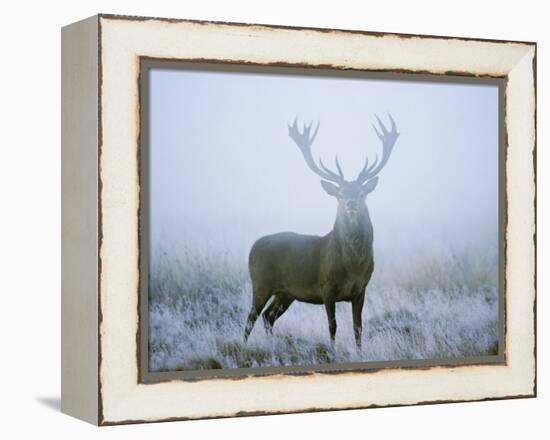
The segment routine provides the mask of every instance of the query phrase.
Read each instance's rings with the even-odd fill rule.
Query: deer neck
[[[347,259],[354,262],[360,262],[371,254],[373,239],[373,228],[367,206],[362,206],[355,215],[349,215],[343,207],[339,207],[333,231],[333,239]]]

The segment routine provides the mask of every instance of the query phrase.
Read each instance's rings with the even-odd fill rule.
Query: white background
[[[335,2],[261,1],[116,1],[99,0],[92,3],[23,1],[4,3],[0,20],[2,67],[0,71],[1,152],[0,169],[0,246],[3,302],[0,317],[0,369],[2,418],[0,433],[1,438],[46,437],[92,438],[96,436],[146,438],[174,435],[184,438],[306,438],[412,438],[433,439],[498,438],[547,438],[549,434],[548,411],[548,371],[547,338],[549,328],[544,311],[547,307],[548,277],[543,268],[548,264],[549,199],[546,193],[550,178],[546,128],[543,124],[548,95],[549,64],[545,53],[550,44],[544,2],[419,1],[340,1]],[[59,413],[60,355],[60,27],[98,12],[350,29],[538,41],[538,170],[539,211],[538,256],[538,336],[539,397],[535,399],[353,411],[113,427],[97,429]]]

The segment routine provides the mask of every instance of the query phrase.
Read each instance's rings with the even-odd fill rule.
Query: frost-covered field
[[[374,275],[367,290],[363,314],[363,347],[361,353],[356,350],[352,329],[351,304],[337,303],[338,328],[335,347],[330,347],[325,307],[295,302],[275,324],[273,335],[266,335],[261,318],[257,321],[247,345],[243,345],[243,328],[251,302],[251,287],[245,258],[238,258],[228,253],[199,252],[186,249],[176,255],[160,252],[154,255],[151,273],[149,309],[150,313],[150,367],[153,371],[320,364],[324,363],[413,359],[452,358],[498,354],[498,266],[496,256],[481,256],[471,253],[441,253],[419,256],[412,263],[409,259],[399,264],[378,257]]]

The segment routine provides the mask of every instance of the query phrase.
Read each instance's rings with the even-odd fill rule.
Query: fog
[[[229,250],[239,255],[246,255],[252,243],[263,235],[283,231],[323,235],[332,229],[336,212],[336,201],[324,192],[316,175],[308,169],[298,149],[289,137],[287,125],[297,117],[301,123],[320,120],[320,129],[312,148],[314,156],[332,168],[337,153],[347,180],[355,179],[367,155],[373,160],[382,148],[371,125],[377,114],[387,125],[390,111],[401,133],[387,166],[381,171],[378,186],[367,198],[375,235],[375,249],[379,252],[404,256],[421,248],[496,248],[498,236],[498,87],[482,85],[261,74],[152,69],[150,73],[150,234],[152,250],[183,245]]]

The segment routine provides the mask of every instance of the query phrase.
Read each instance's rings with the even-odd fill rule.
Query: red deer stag
[[[274,298],[262,315],[266,331],[270,333],[276,320],[284,313],[295,300],[313,304],[325,304],[331,343],[335,341],[337,325],[335,317],[335,302],[344,301],[351,302],[355,340],[358,348],[361,349],[362,311],[366,289],[374,269],[373,248],[373,228],[366,203],[366,196],[375,189],[378,181],[377,175],[387,163],[399,134],[390,114],[391,130],[387,129],[377,116],[379,129],[373,124],[376,134],[382,143],[382,159],[369,164],[368,156],[357,178],[353,181],[346,181],[336,156],[336,173],[327,168],[321,160],[316,164],[311,152],[311,146],[318,132],[319,123],[310,137],[312,124],[304,125],[302,133],[298,130],[297,119],[289,128],[289,135],[299,148],[308,167],[321,178],[321,185],[326,192],[337,199],[338,206],[334,229],[323,237],[284,232],[262,237],[253,244],[249,257],[249,268],[253,291],[252,307],[248,316],[244,332],[245,343],[248,338],[255,322],[269,300]]]

